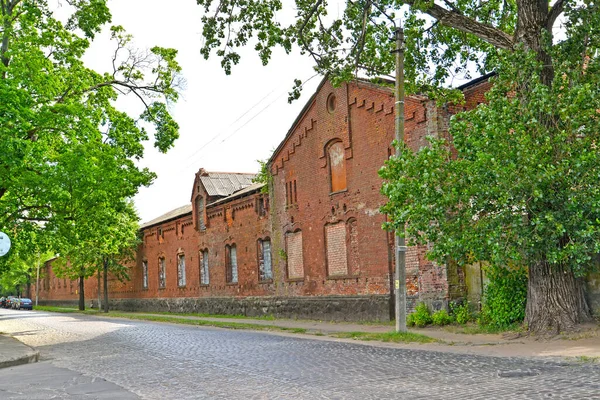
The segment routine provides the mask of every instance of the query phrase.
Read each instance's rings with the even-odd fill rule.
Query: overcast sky
[[[159,154],[148,144],[142,166],[148,167],[159,176],[150,188],[142,188],[134,200],[142,221],[147,221],[178,207],[189,203],[195,174],[201,167],[208,171],[231,172],[257,172],[259,167],[256,160],[268,158],[273,150],[284,137],[297,115],[315,89],[321,78],[316,76],[306,85],[302,97],[291,105],[287,103],[287,94],[292,87],[294,77],[305,81],[314,75],[311,59],[298,54],[287,57],[282,51],[275,52],[269,66],[263,67],[256,53],[250,48],[242,54],[241,63],[233,68],[232,75],[226,76],[217,57],[205,61],[199,52],[201,45],[201,9],[194,0],[165,1],[161,0],[113,0],[109,2],[114,25],[122,25],[134,38],[134,47],[145,49],[157,45],[179,50],[178,60],[182,67],[187,84],[178,103],[170,110],[180,126],[180,137],[168,154]],[[86,57],[86,64],[100,72],[109,71],[111,53],[114,49],[110,42],[108,32],[96,38]],[[139,113],[140,105],[132,99],[125,102],[120,102],[120,106],[135,115]]]

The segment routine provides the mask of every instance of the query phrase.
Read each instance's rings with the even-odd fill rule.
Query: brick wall
[[[269,165],[273,178],[269,196],[270,209],[264,213],[265,195],[255,191],[223,202],[208,195],[197,174],[191,196],[192,211],[142,229],[143,242],[130,272],[131,281],[122,283],[113,279],[110,283],[110,297],[123,300],[122,304],[157,304],[154,299],[163,299],[161,304],[171,304],[169,299],[208,299],[240,298],[257,296],[278,299],[323,298],[327,304],[327,296],[345,296],[352,299],[389,296],[394,264],[393,235],[381,228],[387,217],[378,211],[387,199],[379,193],[382,183],[377,172],[393,152],[390,144],[394,138],[394,97],[391,89],[359,81],[334,88],[325,80],[310,100],[274,154]],[[428,145],[427,136],[448,135],[449,114],[475,106],[483,100],[490,83],[484,82],[465,88],[465,106],[439,107],[425,97],[415,96],[405,99],[405,140],[412,152]],[[449,290],[446,266],[434,264],[425,258],[426,246],[409,248],[407,256],[407,293],[413,301],[425,301],[437,307],[449,298]],[[259,274],[259,240],[270,240],[273,278],[262,282]],[[59,288],[50,268],[48,274],[53,285],[42,294],[50,301],[75,299],[76,283]],[[237,252],[238,283],[226,283],[226,246],[234,246]],[[200,284],[202,251],[208,251],[209,285]],[[177,259],[180,254],[185,257],[186,286],[179,286],[177,280]],[[166,265],[166,288],[158,288],[159,258],[164,258]],[[98,290],[95,279],[88,279],[86,286],[87,298],[95,298]],[[145,260],[148,266],[148,288],[143,287],[142,264]],[[205,208],[200,215],[196,209],[200,196]]]

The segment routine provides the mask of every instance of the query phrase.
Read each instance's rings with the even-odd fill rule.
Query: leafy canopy
[[[56,16],[57,4],[35,0],[0,0],[0,151],[0,229],[8,232],[17,247],[26,242],[20,238],[27,229],[48,230],[54,236],[59,230],[55,227],[82,220],[82,215],[101,207],[117,212],[124,202],[136,194],[140,186],[149,185],[155,177],[151,171],[139,167],[136,163],[144,155],[144,143],[150,139],[149,130],[153,132],[154,146],[165,153],[178,137],[178,125],[170,115],[169,104],[176,101],[181,83],[180,68],[176,60],[176,50],[158,47],[142,52],[131,47],[131,38],[120,25],[110,28],[114,48],[111,71],[102,73],[93,70],[85,65],[82,58],[95,36],[111,18],[106,0],[83,0],[60,2],[61,15],[68,14],[64,18]],[[141,103],[144,111],[136,118],[118,109],[116,102],[119,96],[132,96]]]

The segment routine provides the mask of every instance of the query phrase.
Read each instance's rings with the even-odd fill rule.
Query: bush
[[[457,323],[462,325],[474,320],[474,316],[471,305],[468,301],[465,300],[461,303],[455,303],[451,304],[451,311]]]
[[[506,328],[516,323],[522,322],[525,316],[525,310],[527,295],[527,273],[525,268],[512,269],[503,267],[487,267],[486,274],[489,279],[489,283],[484,290],[482,311],[479,324],[492,326],[496,328]]]
[[[431,316],[433,325],[442,326],[450,324],[454,321],[453,317],[449,315],[447,311],[444,309],[440,309],[442,310],[437,311]]]
[[[408,315],[407,320],[407,325],[419,327],[423,327],[431,323],[432,319],[430,311],[425,303],[419,303],[416,307],[414,312]]]

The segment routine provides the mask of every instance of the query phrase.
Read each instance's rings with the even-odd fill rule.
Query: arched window
[[[196,199],[196,204],[197,224],[198,230],[204,230],[206,229],[204,216],[204,198],[200,196],[199,195]]]
[[[181,287],[185,287],[186,285],[186,280],[185,259],[185,254],[181,253],[177,255],[177,266],[178,286]]]
[[[142,263],[142,285],[143,289],[148,289],[148,262],[147,260],[143,260]]]
[[[166,287],[166,261],[164,257],[160,257],[159,259],[158,272],[159,284],[159,288],[161,289]]]
[[[200,251],[200,284],[203,285],[209,285],[210,281],[209,272],[209,260],[208,249],[207,249]]]
[[[271,243],[269,237],[264,239],[259,239],[257,248],[258,258],[259,281],[265,281],[273,279],[272,265],[271,248]]]
[[[226,255],[226,283],[237,283],[238,281],[237,253],[236,244],[228,245],[227,244],[225,253]]]
[[[346,175],[345,154],[345,150],[342,142],[340,140],[329,145],[327,149],[329,167],[331,188],[331,192],[337,192],[346,190]]]

